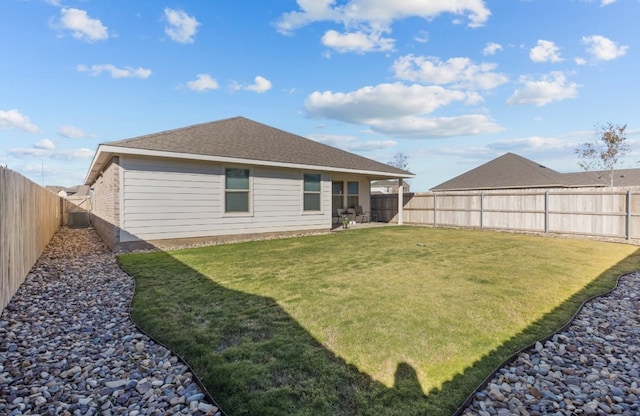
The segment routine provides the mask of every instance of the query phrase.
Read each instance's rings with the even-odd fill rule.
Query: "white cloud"
[[[90,42],[93,42],[99,40],[105,40],[109,38],[108,28],[102,24],[100,20],[89,17],[86,11],[73,8],[62,8],[60,11],[60,16],[59,21],[54,24],[54,27],[58,27],[66,30],[70,30],[74,38]]]
[[[286,34],[311,23],[321,21],[331,21],[341,23],[346,26],[371,25],[381,24],[387,25],[394,21],[410,17],[419,17],[429,20],[446,13],[468,17],[470,27],[476,27],[483,26],[488,19],[491,13],[482,0],[421,1],[413,0],[399,0],[391,1],[369,0],[350,0],[339,4],[334,0],[296,0],[300,10],[284,13],[276,24],[278,31]]]
[[[0,109],[0,130],[16,128],[17,129],[29,132],[34,133],[39,131],[38,127],[32,123],[28,117],[22,114],[16,109],[12,109],[5,111]]]
[[[601,7],[602,7],[613,4],[618,0],[600,0],[599,2]],[[588,3],[592,3],[594,1],[592,0],[579,0],[582,2]]]
[[[209,90],[214,90],[220,88],[216,80],[211,78],[211,76],[207,74],[198,74],[196,80],[187,82],[187,87],[192,90],[202,92]]]
[[[561,71],[556,71],[545,75],[538,80],[533,80],[527,77],[522,77],[520,81],[523,85],[523,88],[516,90],[512,96],[507,100],[507,104],[518,105],[532,104],[536,106],[542,106],[550,103],[554,101],[559,101],[571,98],[575,98],[578,94],[579,84],[568,82],[565,75]]]
[[[46,138],[35,143],[29,148],[15,148],[8,151],[9,154],[17,157],[24,156],[32,156],[40,158],[47,158],[59,160],[70,161],[80,159],[90,159],[94,156],[94,151],[85,148],[77,149],[56,149],[55,144],[49,139]]]
[[[312,140],[348,151],[372,151],[390,148],[395,146],[397,143],[392,140],[368,141],[359,141],[355,136],[333,135],[316,135],[307,136]]]
[[[305,108],[309,116],[334,119],[349,123],[367,125],[372,131],[387,135],[412,138],[423,138],[446,137],[496,132],[503,129],[484,115],[465,115],[457,117],[424,117],[439,108],[455,102],[467,102],[476,100],[476,94],[446,89],[440,86],[404,85],[400,83],[382,84],[372,87],[365,87],[349,93],[334,93],[330,91],[312,93],[305,102]]]
[[[9,150],[8,152],[10,155],[19,157],[22,156],[33,156],[41,158],[48,157],[52,155],[55,150],[55,145],[50,139],[44,139],[40,141],[35,143],[31,147],[27,148],[14,148]]]
[[[184,11],[170,8],[165,8],[164,11],[166,20],[168,24],[165,28],[165,33],[173,40],[180,43],[193,43],[198,27],[200,24],[194,17],[187,15]]]
[[[85,65],[79,65],[75,68],[80,72],[90,72],[94,76],[99,76],[103,72],[109,72],[112,78],[139,78],[144,79],[150,77],[152,73],[151,69],[146,69],[141,67],[135,68],[127,67],[119,68],[111,64],[101,64],[97,65],[93,65],[89,67]]]
[[[68,125],[63,125],[65,126],[60,126],[58,130],[58,134],[63,137],[70,138],[81,138],[91,136],[85,132],[81,129],[77,127]]]
[[[628,48],[628,46],[620,46],[615,42],[603,36],[597,35],[591,36],[584,36],[581,41],[586,46],[587,52],[593,56],[596,60],[603,61],[609,61],[625,55]]]
[[[518,138],[498,141],[488,144],[487,147],[493,150],[510,151],[535,152],[557,150],[565,150],[572,144],[568,144],[567,141],[559,138],[551,137],[531,136],[529,137]]]
[[[498,65],[491,63],[474,64],[469,58],[458,57],[443,61],[435,57],[423,57],[407,55],[397,59],[393,65],[396,78],[410,81],[443,85],[449,84],[457,88],[465,88],[486,90],[495,88],[507,82],[508,78],[504,75],[493,71]]]
[[[68,161],[80,159],[91,159],[94,155],[94,151],[90,149],[84,148],[79,149],[57,150],[51,154],[51,158],[55,159]]]
[[[414,40],[419,43],[427,43],[429,40],[429,36],[428,32],[421,30],[414,36]]]
[[[444,138],[448,137],[473,135],[493,133],[499,132],[505,129],[484,115],[472,114],[455,117],[416,117],[412,116],[399,118],[391,120],[377,120],[370,123],[371,129],[379,133],[400,137],[419,139]]]
[[[415,84],[410,86],[398,83],[364,87],[350,93],[334,93],[330,91],[321,92],[317,91],[308,96],[305,102],[305,109],[312,117],[324,117],[354,123],[369,124],[371,120],[382,118],[391,119],[413,115],[430,113],[440,107],[456,102],[463,102],[474,96],[465,92],[454,90],[449,90],[439,86],[424,86]]]
[[[14,148],[9,150],[8,153],[9,155],[17,157],[26,156],[33,156],[41,158],[50,156],[51,152],[50,150],[39,148],[34,146],[30,148]]]
[[[261,76],[256,76],[254,80],[254,84],[250,85],[244,87],[245,90],[252,91],[258,93],[263,93],[271,89],[272,85],[270,81],[267,79]]]
[[[36,149],[49,150],[53,150],[55,147],[54,143],[50,139],[46,138],[38,142],[34,143],[33,147]]]
[[[503,46],[500,44],[493,42],[488,42],[482,52],[484,56],[493,55],[497,52],[503,50]]]
[[[369,33],[362,31],[341,34],[334,30],[328,30],[322,38],[322,44],[342,53],[349,52],[363,53],[377,51],[389,51],[394,49],[394,40],[390,38],[386,38],[382,36],[383,32]]]
[[[531,49],[529,55],[531,60],[538,63],[547,62],[557,63],[563,60],[559,53],[560,49],[556,46],[554,42],[546,40],[538,40],[537,44],[538,45]]]

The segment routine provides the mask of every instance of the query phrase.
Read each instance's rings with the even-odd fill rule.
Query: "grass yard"
[[[228,415],[450,415],[487,374],[517,350],[560,328],[573,314],[583,299],[613,287],[617,275],[639,269],[640,253],[635,246],[575,239],[562,239],[481,231],[412,227],[383,227],[297,238],[241,243],[176,251],[119,255],[120,266],[136,278],[133,318],[141,327],[186,358]]]

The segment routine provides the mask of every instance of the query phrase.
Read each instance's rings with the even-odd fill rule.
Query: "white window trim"
[[[300,178],[301,182],[301,195],[300,199],[301,203],[301,215],[317,215],[323,213],[323,204],[324,194],[323,189],[324,181],[322,173],[318,172],[307,171],[303,171]],[[304,197],[306,193],[304,189],[304,175],[306,174],[320,175],[320,191],[316,193],[320,194],[320,205],[319,210],[304,210]]]
[[[254,195],[253,186],[254,182],[253,181],[254,173],[252,168],[246,166],[228,165],[223,165],[220,177],[221,179],[221,212],[222,217],[249,217],[253,216],[253,193]],[[226,212],[226,196],[227,192],[226,185],[226,169],[244,169],[249,170],[249,178],[248,201],[248,212]]]

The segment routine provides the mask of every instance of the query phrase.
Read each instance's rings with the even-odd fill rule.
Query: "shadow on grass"
[[[152,336],[184,357],[196,372],[222,409],[230,416],[255,415],[451,415],[492,371],[515,352],[547,335],[543,328],[561,328],[585,299],[614,287],[615,279],[597,280],[522,333],[515,336],[443,385],[442,389],[423,392],[414,369],[407,362],[397,365],[394,385],[389,388],[343,360],[314,339],[310,333],[291,317],[272,299],[225,288],[164,252],[156,252],[136,256],[123,255],[118,258],[123,269],[135,277],[136,285],[132,316],[136,322]],[[640,257],[640,249],[612,269],[629,270],[631,262],[636,266]]]

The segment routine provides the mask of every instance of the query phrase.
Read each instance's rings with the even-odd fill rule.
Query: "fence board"
[[[61,220],[61,197],[41,187],[18,173],[0,166],[0,311],[4,308],[18,289],[52,237],[59,227]]]
[[[635,239],[640,239],[640,187],[617,187],[611,188],[539,189],[474,191],[433,193],[432,192],[404,194],[403,220],[407,224],[434,225],[496,229],[533,232],[541,232]],[[371,211],[373,216],[384,222],[397,222],[397,195],[372,195]]]

